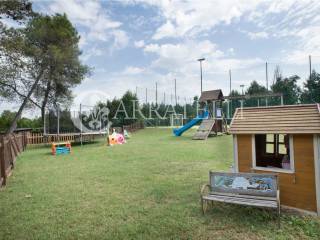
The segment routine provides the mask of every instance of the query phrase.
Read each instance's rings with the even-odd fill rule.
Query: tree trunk
[[[43,101],[42,100],[41,111],[41,115],[42,123],[44,123],[45,114],[45,110],[48,100],[49,94],[51,90],[51,81],[49,78],[47,85]]]
[[[29,99],[34,91],[42,76],[43,70],[41,70],[41,71],[37,77],[35,81],[27,95],[23,101],[11,124],[7,131],[6,130],[6,134],[10,134],[11,133],[15,130],[17,126],[17,122],[21,116],[22,112],[24,109]]]

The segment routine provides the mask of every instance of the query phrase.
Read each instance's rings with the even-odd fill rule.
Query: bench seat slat
[[[252,199],[265,200],[277,201],[277,198],[275,197],[256,196],[250,195],[241,194],[231,193],[225,193],[215,192],[211,192],[208,194],[213,195],[225,196],[236,197],[248,199]]]
[[[225,196],[226,195],[213,195],[209,194],[211,195],[203,196],[203,200],[217,201],[221,202],[237,204],[242,205],[253,206],[262,207],[273,208],[277,208],[278,206],[276,201],[270,200],[261,200],[249,198]]]

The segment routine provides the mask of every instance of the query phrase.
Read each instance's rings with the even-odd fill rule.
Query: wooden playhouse
[[[281,205],[297,209],[320,214],[320,122],[320,106],[317,104],[310,104],[306,105],[293,105],[237,109],[232,120],[229,133],[233,134],[234,148],[234,168],[236,172],[275,173],[279,174],[280,195]]]

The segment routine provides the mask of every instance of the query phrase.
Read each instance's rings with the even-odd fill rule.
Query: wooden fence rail
[[[2,186],[6,184],[7,178],[11,173],[11,172],[14,167],[15,162],[18,155],[19,154],[26,149],[27,142],[27,138],[26,133],[15,133],[17,134],[12,134],[4,135],[0,136],[0,186]]]
[[[77,135],[79,135],[80,134],[68,133],[60,133],[59,135],[55,134],[49,134],[45,135],[42,133],[30,133],[30,131],[27,135],[27,140],[28,144],[32,145],[35,144],[40,144],[47,143],[49,144],[53,142],[66,141],[74,142]]]
[[[129,125],[125,125],[124,124],[123,129],[125,129],[130,132],[133,132],[144,128],[144,123],[142,121],[138,121],[134,123]]]

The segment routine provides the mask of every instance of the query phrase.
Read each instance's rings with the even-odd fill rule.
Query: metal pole
[[[200,61],[200,66],[201,80],[201,95],[203,91],[202,77],[202,61]]]
[[[101,109],[99,106],[99,112],[100,126],[100,133],[101,135],[102,126],[102,122],[101,113]]]
[[[46,112],[44,109],[44,113],[43,126],[43,134],[46,135],[46,116],[45,118],[46,114]]]
[[[204,59],[206,58],[201,58],[197,60],[200,62],[200,71],[201,85],[201,95],[203,90],[203,86],[202,79],[203,81],[202,68],[202,61],[206,60]]]
[[[146,105],[148,102],[148,91],[146,87],[146,94],[145,92],[146,101]]]
[[[268,64],[266,61],[266,87],[268,93]],[[268,106],[268,99],[266,96],[266,106]]]
[[[80,110],[79,114],[80,128],[80,137],[81,147],[83,143],[82,140],[82,123],[81,118],[82,120],[82,105],[80,102]]]
[[[175,105],[177,105],[177,98],[176,85],[176,79],[174,79],[175,87]]]
[[[309,73],[310,79],[311,81],[312,70],[312,66],[311,55],[309,55]]]
[[[59,135],[60,131],[60,114],[59,107],[57,104],[57,133],[58,141],[60,141]]]
[[[164,91],[164,106],[166,103],[166,96]]]
[[[157,102],[158,98],[157,85],[157,81],[156,83],[156,107],[158,102],[158,100]]]
[[[229,82],[230,80],[229,85],[229,97],[231,94],[232,89],[231,85],[231,81],[232,79],[231,74],[231,70],[229,70]]]
[[[227,118],[230,119],[230,115],[229,104],[229,100],[227,100]]]
[[[268,91],[268,65],[267,61],[265,66],[266,76],[266,88]]]

